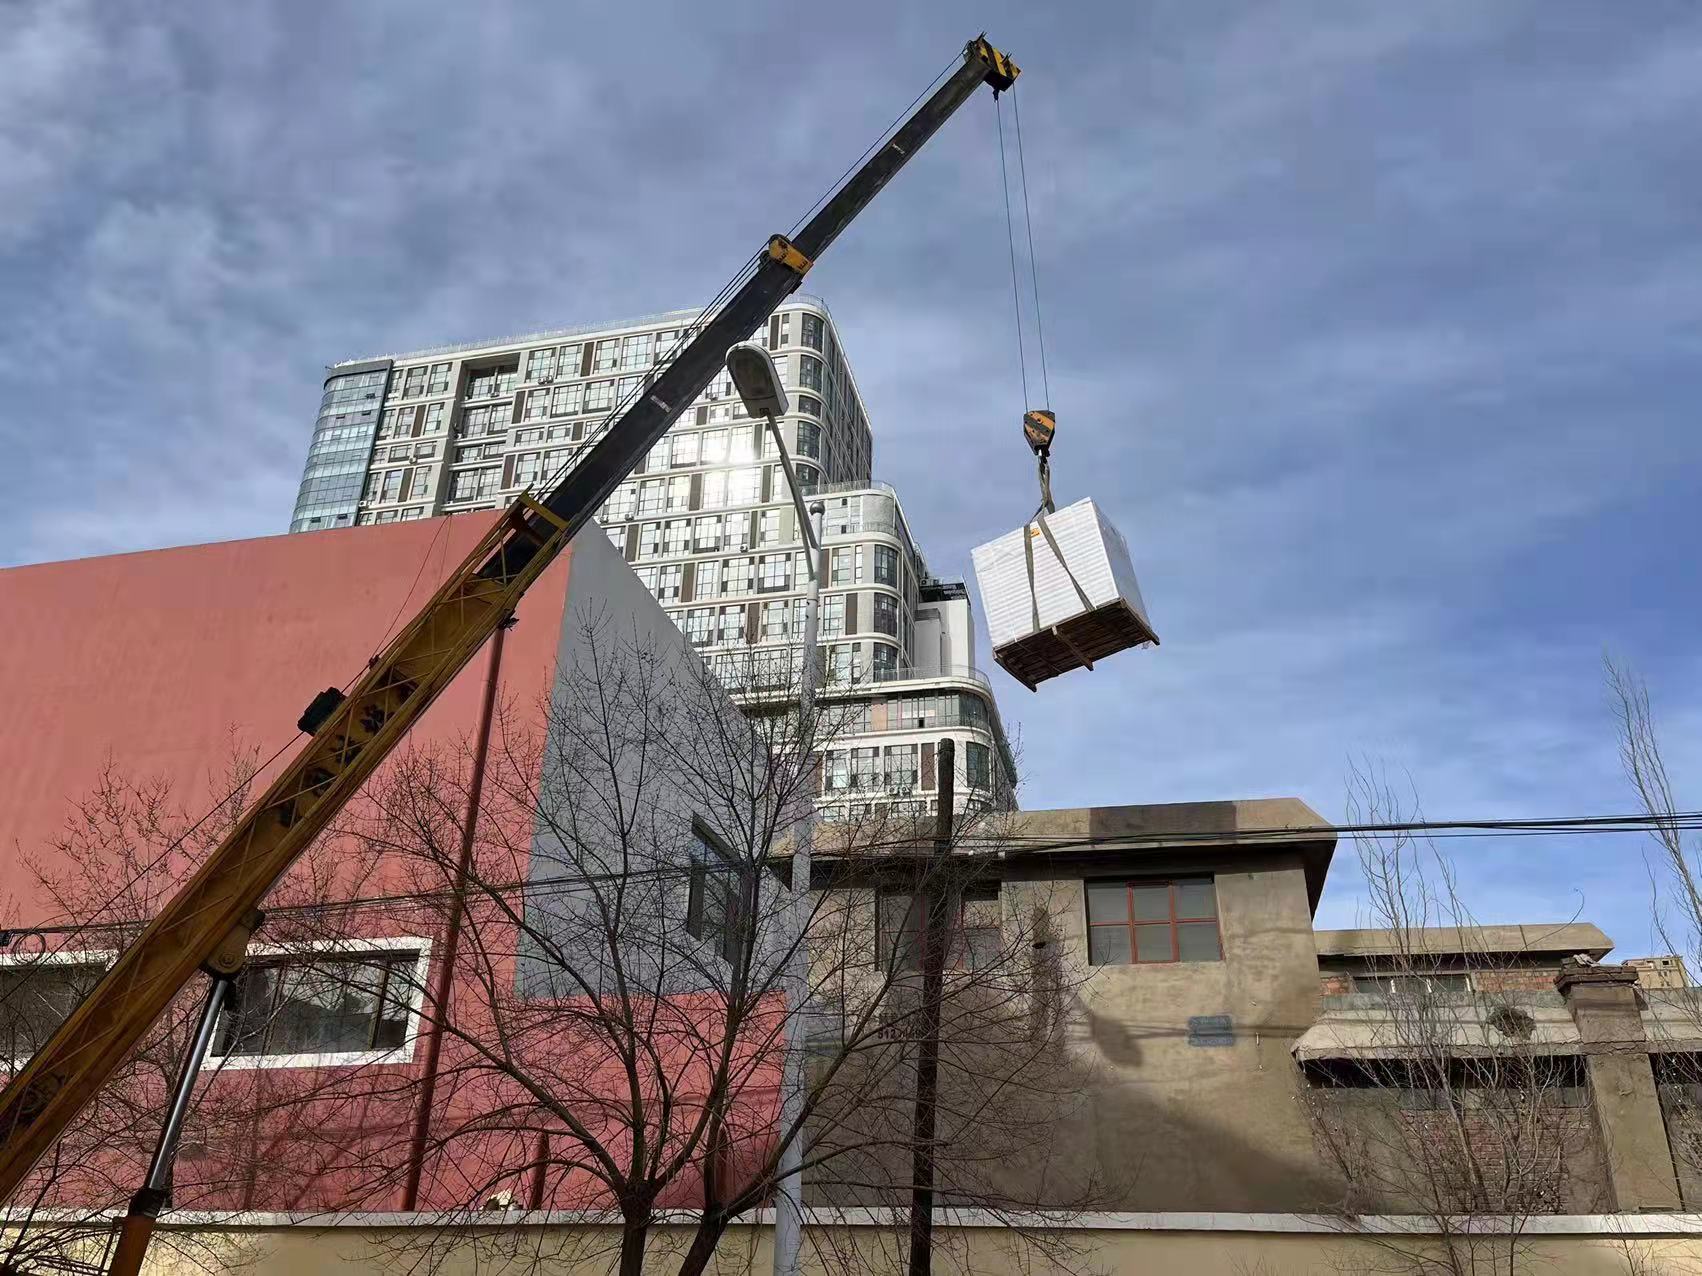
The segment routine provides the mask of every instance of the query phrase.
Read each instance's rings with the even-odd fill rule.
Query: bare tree
[[[257,771],[258,757],[233,739],[230,752],[209,778],[207,795],[184,795],[162,778],[128,776],[109,761],[49,847],[19,848],[19,864],[31,883],[30,902],[10,901],[0,969],[0,1060],[14,1064],[26,1058],[94,983],[112,956],[136,938],[162,901],[220,838],[245,803]],[[165,1103],[187,1050],[205,991],[199,980],[178,998],[13,1199],[0,1245],[0,1272],[103,1272],[113,1230],[112,1220],[140,1185],[163,1119]],[[305,1078],[257,1072],[220,1074],[217,1061],[204,1074],[175,1166],[172,1197],[178,1208],[215,1208],[248,1203],[275,1181],[278,1163],[252,1134],[264,1125],[294,1146],[309,1146],[316,1127],[302,1119]],[[358,861],[313,849],[277,893],[278,916],[269,929],[273,940],[325,935],[321,902],[360,891]],[[243,1246],[170,1229],[154,1243],[181,1263],[223,1271],[249,1257]]]
[[[1343,1182],[1345,1195],[1335,1208],[1347,1228],[1365,1213],[1413,1214],[1423,1219],[1426,1235],[1365,1231],[1393,1270],[1467,1275],[1520,1271],[1530,1252],[1523,1235],[1528,1217],[1594,1204],[1602,1170],[1576,1059],[1556,1053],[1544,1029],[1543,998],[1520,998],[1518,971],[1482,943],[1483,930],[1462,901],[1451,864],[1432,842],[1404,832],[1355,835],[1372,924],[1388,933],[1387,953],[1378,959],[1379,1003],[1352,1016],[1352,1036],[1337,1057],[1308,1063],[1309,1099],[1318,1145]],[[1400,824],[1419,819],[1416,798],[1403,800],[1379,769],[1356,765],[1350,776],[1348,820],[1357,825]]]
[[[1622,768],[1647,819],[1655,854],[1646,860],[1650,883],[1653,927],[1667,953],[1680,957],[1688,972],[1702,968],[1702,839],[1685,836],[1691,827],[1678,806],[1645,680],[1629,666],[1604,654],[1604,674],[1612,707]],[[1655,1030],[1667,1037],[1667,1048],[1654,1057],[1657,1085],[1682,1191],[1688,1201],[1702,1192],[1702,1055],[1695,1046],[1702,1037],[1702,990],[1687,979],[1683,986],[1644,990],[1645,1003],[1653,1013]],[[1676,1048],[1684,1040],[1689,1048]]]
[[[1687,822],[1682,818],[1674,794],[1644,679],[1628,667],[1604,654],[1604,670],[1615,717],[1621,764],[1642,809],[1650,820],[1650,831],[1658,853],[1650,868],[1656,930],[1668,951],[1685,957],[1691,971],[1702,968],[1702,852],[1702,838],[1686,840]]]
[[[785,1002],[791,834],[823,786],[816,759],[841,731],[847,711],[828,698],[808,720],[796,712],[795,670],[756,648],[743,711],[677,641],[622,631],[604,615],[579,620],[577,662],[541,706],[499,705],[480,778],[475,739],[410,749],[392,762],[269,898],[260,940],[283,956],[251,959],[198,1092],[174,1182],[177,1208],[381,1209],[414,1204],[441,1211],[442,1227],[417,1230],[394,1257],[426,1266],[466,1244],[541,1263],[598,1254],[625,1273],[670,1260],[682,1274],[704,1271],[733,1224],[772,1198],[785,1145],[801,1144],[809,1200],[821,1209],[897,1207],[908,1197],[914,1060],[922,1023],[915,958],[923,936],[914,900],[937,890],[948,900],[950,969],[940,1005],[941,1095],[935,1157],[942,1213],[971,1209],[1007,1223],[1010,1244],[1061,1259],[1076,1251],[1051,1224],[1097,1201],[1093,1179],[1051,1152],[1051,1133],[1084,1089],[1064,1059],[1061,1011],[1074,978],[1047,950],[1048,910],[1020,912],[987,890],[1001,835],[1000,794],[974,794],[944,862],[929,854],[933,828],[905,775],[890,796],[867,784],[822,832],[808,938],[811,996],[803,1007]],[[32,871],[58,919],[31,971],[121,949],[242,808],[257,760],[243,752],[220,780],[214,813],[195,823],[167,785],[108,771]],[[30,1184],[32,1204],[0,1256],[18,1270],[98,1270],[112,1224],[142,1174],[202,993],[189,988]],[[314,985],[297,991],[327,1005],[371,1003],[360,962],[314,962],[307,957],[365,953],[377,937],[416,937],[443,953],[452,928],[460,938],[452,980],[407,962],[387,972],[386,996],[419,1008],[413,1048],[344,1067],[229,1068],[230,1060],[301,1007],[268,992],[283,959],[305,964]],[[780,1128],[778,1094],[788,1025],[802,1016],[812,1029],[807,1093],[797,1122]],[[809,1232],[823,1263],[865,1268],[900,1255],[824,1227]],[[230,1267],[244,1252],[169,1228],[155,1242],[207,1267]],[[580,1210],[580,1229],[501,1228],[513,1209]],[[27,1034],[70,1007],[77,987],[59,979],[52,1014],[3,1019]],[[47,984],[17,974],[5,991],[40,998]]]
[[[774,693],[738,709],[697,659],[598,614],[575,618],[577,659],[544,705],[499,710],[476,804],[468,749],[411,751],[375,789],[360,836],[371,855],[405,867],[409,896],[397,924],[461,927],[454,993],[441,1004],[426,996],[427,1030],[441,1035],[432,1112],[416,1151],[401,1132],[370,1140],[350,1166],[367,1201],[395,1190],[418,1158],[424,1203],[443,1210],[444,1226],[399,1244],[396,1257],[417,1265],[469,1244],[545,1262],[603,1257],[625,1274],[670,1262],[684,1276],[705,1271],[732,1225],[773,1195],[782,1147],[800,1140],[809,1200],[824,1206],[894,1206],[909,1192],[911,1073],[921,1018],[914,967],[918,928],[909,900],[938,885],[951,899],[953,966],[943,999],[939,1183],[945,1208],[991,1211],[1029,1244],[1058,1244],[1049,1223],[1090,1201],[1092,1183],[1057,1166],[1047,1136],[1081,1089],[1064,1081],[1059,1003],[1069,976],[1037,960],[1033,918],[999,914],[980,897],[1001,817],[991,802],[966,813],[947,863],[926,855],[934,825],[900,802],[879,801],[822,829],[808,940],[812,995],[804,1007],[785,1004],[790,836],[822,786],[815,759],[838,729],[831,703],[806,720],[772,669],[760,681]],[[788,1021],[802,1014],[811,1026],[810,1078],[798,1122],[780,1129],[778,1094]],[[507,1209],[572,1208],[598,1229],[501,1229]],[[824,1261],[870,1263],[870,1247],[841,1246],[825,1232],[812,1236]],[[417,1077],[386,1092],[386,1102],[404,1105]],[[673,1250],[657,1223],[688,1224]],[[479,810],[469,844],[465,812]]]

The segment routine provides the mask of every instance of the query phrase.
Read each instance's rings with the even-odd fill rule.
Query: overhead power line
[[[1652,833],[1658,830],[1702,830],[1702,810],[1659,815],[1639,814],[1509,819],[1408,821],[1374,823],[1302,825],[1229,830],[1157,829],[1093,835],[966,834],[955,844],[966,860],[992,863],[1015,856],[1126,846],[1154,847],[1209,844],[1240,846],[1257,843],[1321,840],[1326,838],[1403,836],[1452,837],[1556,836],[1604,833]],[[471,892],[484,895],[547,894],[615,881],[655,881],[689,876],[692,866],[681,864],[625,872],[561,874],[493,883],[478,883]],[[448,899],[456,893],[452,886],[339,900],[279,905],[266,910],[276,916],[328,913]],[[66,935],[145,926],[146,918],[39,926],[16,927],[0,933],[0,949],[24,935]],[[924,853],[926,837],[921,836],[862,842],[838,857],[824,847],[816,852],[825,861],[905,851]],[[788,857],[775,854],[769,862],[784,862]]]

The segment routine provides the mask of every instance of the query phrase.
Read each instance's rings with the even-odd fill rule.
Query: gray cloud
[[[1693,424],[1702,311],[1693,228],[1702,112],[1702,22],[1691,5],[1469,4],[1363,7],[1212,2],[1179,6],[1087,5],[1068,23],[1035,6],[869,6],[810,11],[429,7],[25,4],[0,45],[0,258],[8,302],[0,381],[10,464],[0,469],[3,562],[24,562],[281,531],[329,360],[672,308],[703,300],[770,231],[785,228],[982,23],[1019,58],[1064,499],[1093,494],[1129,536],[1164,645],[1027,693],[1000,679],[1003,707],[1026,738],[1030,806],[1296,793],[1335,818],[1348,757],[1368,751],[1410,771],[1432,815],[1577,813],[1625,809],[1595,664],[1603,642],[1625,650],[1652,678],[1684,782],[1702,767],[1693,553],[1702,446]],[[967,572],[969,547],[1023,520],[1035,503],[1020,416],[992,103],[974,102],[822,261],[810,284],[831,301],[877,430],[877,472],[895,483],[936,570]],[[1581,842],[1452,843],[1489,919],[1588,913],[1633,948],[1647,945],[1640,853],[1629,838]],[[1344,866],[1325,899],[1328,919],[1351,920],[1357,886]]]

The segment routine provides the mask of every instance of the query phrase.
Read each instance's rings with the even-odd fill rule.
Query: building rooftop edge
[[[1162,842],[1315,841],[1335,842],[1334,827],[1301,799],[1290,797],[1030,810],[1022,813],[1024,836],[1035,838],[1057,837],[1061,841],[1073,840]]]
[[[353,365],[385,362],[399,362],[417,358],[466,353],[630,328],[649,326],[669,320],[696,319],[703,314],[702,308],[688,307],[596,323],[508,335],[493,339],[462,342],[391,353],[383,353],[335,361],[325,367],[329,374]],[[826,300],[814,294],[798,292],[785,299],[781,305],[800,300],[816,306],[832,316]]]
[[[1562,922],[1469,926],[1414,927],[1405,931],[1407,938],[1401,941],[1395,928],[1364,928],[1314,931],[1316,947],[1320,956],[1365,956],[1392,955],[1409,951],[1430,954],[1477,952],[1509,953],[1520,952],[1573,954],[1583,952],[1599,959],[1613,948],[1613,941],[1599,927],[1587,922]]]

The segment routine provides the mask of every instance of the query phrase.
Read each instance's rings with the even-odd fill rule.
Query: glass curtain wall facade
[[[640,320],[333,366],[291,531],[389,522],[501,507],[530,486],[546,490],[577,462],[617,407],[641,391],[689,334],[698,312],[678,311]],[[792,408],[779,424],[802,486],[827,502],[821,643],[829,692],[852,707],[864,768],[855,784],[836,783],[837,749],[823,761],[823,803],[847,810],[878,801],[929,807],[935,787],[930,743],[892,736],[904,720],[926,721],[920,731],[960,735],[957,788],[972,800],[1012,805],[1015,776],[988,681],[968,663],[948,668],[913,651],[919,593],[931,580],[892,489],[872,481],[872,436],[863,403],[825,303],[801,293],[788,300],[753,337],[772,353]],[[776,449],[763,421],[750,417],[722,371],[598,512],[607,536],[731,691],[752,700],[792,683],[797,675],[808,574],[801,534]],[[951,698],[948,714],[887,712],[910,682],[927,699]],[[342,420],[345,397],[375,387],[379,397],[359,399],[359,420]]]

